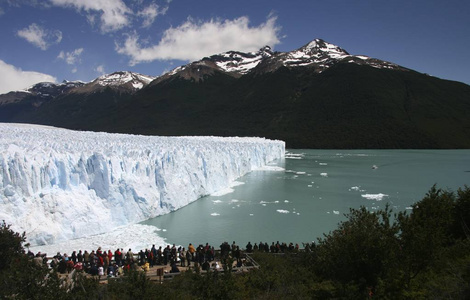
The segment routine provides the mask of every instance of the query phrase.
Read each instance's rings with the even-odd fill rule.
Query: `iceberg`
[[[204,196],[226,189],[239,177],[272,161],[284,157],[286,145],[283,141],[243,137],[162,137],[75,131],[45,126],[22,124],[5,124],[0,124],[0,220],[4,220],[17,231],[25,233],[31,246],[52,244],[78,238],[109,232],[121,226],[135,223],[176,210]]]

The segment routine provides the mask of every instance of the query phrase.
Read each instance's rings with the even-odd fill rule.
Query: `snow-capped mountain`
[[[332,66],[338,63],[344,62],[349,63],[353,63],[361,65],[369,65],[376,68],[399,69],[400,67],[395,64],[361,55],[351,55],[345,50],[337,46],[324,41],[320,39],[315,39],[315,40],[294,51],[279,54],[274,60],[274,64],[279,65],[275,62],[280,62],[283,66],[290,67],[314,67],[319,73]]]
[[[25,98],[29,96],[34,96],[37,104],[38,102],[39,106],[41,102],[49,100],[58,96],[69,92],[74,89],[79,88],[85,85],[85,83],[81,81],[65,81],[65,79],[62,83],[42,82],[34,85],[21,91],[14,91],[6,94],[0,95],[0,105],[5,104],[18,102]]]
[[[186,137],[165,137],[83,132],[33,125],[0,123],[0,220],[4,220],[20,232],[25,231],[31,245],[48,244],[110,231],[120,226],[139,222],[180,208],[201,197],[229,187],[232,182],[247,173],[283,156],[285,151],[285,142],[256,138]]]
[[[238,78],[251,72],[261,73],[272,72],[282,67],[293,68],[304,67],[312,69],[316,72],[320,73],[336,64],[343,63],[351,63],[361,65],[368,65],[375,68],[404,70],[408,69],[392,63],[362,55],[351,55],[344,49],[320,39],[316,39],[294,51],[286,52],[273,52],[269,46],[265,46],[258,51],[245,53],[237,51],[230,51],[213,55],[177,68],[159,77],[150,76],[128,71],[120,71],[103,75],[88,83],[76,81],[57,84],[53,83],[39,83],[23,91],[0,95],[0,104],[15,102],[19,101],[29,95],[45,96],[54,98],[61,94],[68,92],[81,93],[90,93],[102,90],[107,87],[123,92],[132,93],[150,84],[154,85],[169,78],[176,76],[186,79],[203,80],[205,76],[211,75],[218,71],[233,77]]]
[[[86,83],[81,81],[63,81],[62,83],[42,82],[34,85],[22,91],[16,91],[1,95],[0,96],[0,105],[18,102],[30,96],[32,97],[35,106],[39,106],[45,101],[50,100],[69,93],[77,93],[81,94],[86,93],[91,93],[102,90],[108,87],[114,90],[122,92],[132,93],[142,88],[150,83],[155,77],[127,71],[120,71],[109,74],[103,75],[90,82]]]
[[[343,63],[352,63],[360,65],[368,65],[375,68],[388,69],[394,69],[407,70],[395,64],[366,56],[362,55],[351,55],[345,50],[337,46],[320,39],[316,39],[294,51],[286,52],[273,52],[269,46],[263,48],[256,52],[242,53],[243,52],[232,51],[210,56],[198,61],[176,68],[161,77],[160,81],[176,75],[187,79],[192,78],[198,80],[215,72],[222,72],[234,77],[239,77],[252,72],[261,73],[272,72],[282,67],[293,68],[304,67],[314,69],[318,74],[336,64]]]
[[[90,92],[102,89],[108,87],[119,90],[123,91],[134,92],[141,89],[155,79],[157,77],[154,77],[137,73],[128,71],[119,71],[109,74],[103,75],[88,83],[80,89],[75,90],[75,92],[82,93]]]

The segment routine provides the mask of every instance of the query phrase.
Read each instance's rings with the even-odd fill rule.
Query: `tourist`
[[[83,261],[83,257],[82,250],[79,250],[78,254],[77,255],[77,262],[78,262],[82,263]]]
[[[183,249],[179,252],[180,263],[181,267],[185,267],[186,255],[186,253],[185,248],[181,248]]]
[[[117,265],[121,266],[122,262],[122,254],[120,250],[119,251],[119,247],[114,253],[114,258]]]
[[[75,265],[77,261],[77,258],[76,251],[73,251],[71,256],[71,260],[72,260]]]
[[[187,265],[189,268],[191,263],[192,257],[191,252],[189,251],[190,250],[186,251],[186,257]]]
[[[191,261],[194,261],[194,254],[196,251],[196,250],[192,244],[190,243],[188,247],[188,251],[190,252],[191,256]]]
[[[246,246],[246,252],[251,253],[253,251],[253,247],[250,241],[249,241],[247,245]]]
[[[176,262],[173,261],[171,265],[171,268],[170,273],[179,273],[180,271],[176,265]]]
[[[127,264],[130,264],[134,262],[134,255],[130,247],[126,255],[126,260]]]

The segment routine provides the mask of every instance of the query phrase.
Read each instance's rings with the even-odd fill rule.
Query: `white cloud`
[[[100,75],[104,75],[105,73],[104,65],[100,65],[95,68],[95,72],[99,73]]]
[[[41,82],[55,82],[58,80],[56,78],[50,75],[32,71],[22,71],[21,69],[14,66],[6,63],[2,60],[0,60],[0,94],[6,93],[12,91],[24,89],[34,84]]]
[[[255,51],[266,45],[274,46],[279,43],[278,33],[280,29],[276,24],[276,16],[269,16],[267,21],[257,27],[250,27],[248,17],[242,17],[232,20],[212,20],[203,23],[194,21],[190,18],[183,24],[178,27],[169,29],[165,31],[163,37],[157,45],[146,47],[142,47],[139,43],[139,38],[137,34],[128,35],[123,45],[116,43],[116,51],[121,54],[127,55],[131,58],[130,63],[132,65],[143,62],[150,62],[156,60],[167,60],[171,59],[188,60],[195,60],[200,59],[206,56],[231,50],[246,51]]]
[[[79,11],[84,11],[92,15],[87,17],[90,20],[95,20],[95,14],[100,15],[101,25],[101,32],[109,32],[118,30],[130,24],[129,16],[133,14],[133,13],[122,0],[49,0],[53,5],[65,7],[72,7]]]
[[[163,8],[159,10],[160,7],[157,4],[153,3],[148,6],[136,14],[139,16],[143,18],[143,22],[142,26],[145,28],[150,27],[158,15],[165,15],[168,10],[168,6]]]
[[[61,42],[62,38],[62,32],[58,30],[48,30],[34,23],[33,23],[28,27],[18,31],[17,34],[18,36],[23,38],[40,49],[45,50],[53,44],[57,44]]]
[[[80,62],[80,56],[82,53],[84,49],[82,48],[78,48],[71,52],[67,52],[61,51],[57,57],[58,58],[64,60],[67,64],[71,65],[75,65],[75,64]]]

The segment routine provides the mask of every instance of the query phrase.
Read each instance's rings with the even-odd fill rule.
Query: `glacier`
[[[247,137],[166,137],[114,134],[99,132],[84,132],[37,125],[0,123],[0,218],[17,231],[25,232],[30,245],[45,245],[110,232],[121,226],[135,223],[176,210],[202,197],[224,189],[241,176],[284,156],[285,145],[284,141]]]

